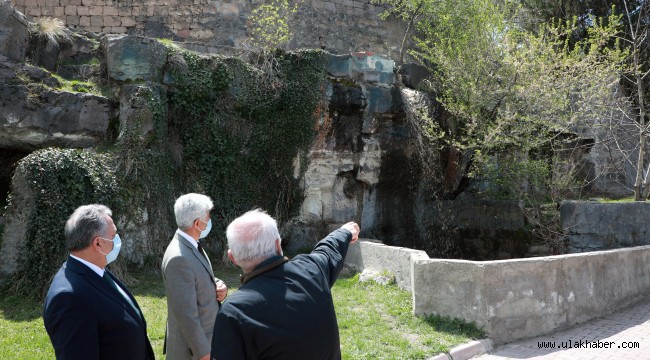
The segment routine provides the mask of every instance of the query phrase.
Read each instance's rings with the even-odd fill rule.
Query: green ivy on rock
[[[32,209],[19,209],[28,216],[24,220],[26,228],[24,250],[20,252],[17,270],[10,284],[3,284],[16,293],[37,298],[42,297],[49,286],[52,276],[65,260],[68,253],[65,246],[64,226],[67,219],[78,206],[87,204],[98,203],[113,207],[118,193],[118,184],[111,164],[112,160],[110,156],[82,150],[49,148],[37,151],[23,158],[17,165],[16,173],[24,177],[24,185],[30,189],[31,198],[25,200]],[[10,198],[9,211],[11,211],[15,198]]]
[[[295,214],[302,198],[302,190],[293,175],[293,161],[301,151],[305,153],[315,136],[313,115],[320,100],[326,56],[322,51],[276,52],[267,64],[273,64],[272,68],[259,68],[237,59],[214,56],[204,56],[181,50],[186,66],[175,67],[170,71],[173,82],[170,99],[170,111],[173,127],[179,131],[183,147],[184,187],[189,190],[206,193],[214,199],[216,215],[226,221],[217,221],[218,232],[222,233],[229,220],[252,208],[259,207],[266,210],[281,221]]]

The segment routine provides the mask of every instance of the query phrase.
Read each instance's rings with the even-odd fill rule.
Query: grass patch
[[[79,93],[88,93],[103,96],[101,89],[97,87],[97,85],[92,82],[87,81],[73,80],[68,80],[62,77],[57,74],[51,73],[61,84],[60,90],[68,92]]]
[[[476,327],[458,321],[440,317],[418,318],[412,315],[410,292],[399,289],[396,285],[383,286],[372,283],[358,283],[358,275],[339,279],[332,290],[338,318],[343,359],[425,359],[471,339],[485,336]],[[0,359],[54,359],[54,352],[43,326],[41,302],[29,302],[14,296],[0,297]],[[167,306],[161,276],[157,269],[135,272],[132,276],[138,281],[129,287],[140,305],[148,323],[148,332],[157,359],[164,359],[162,349],[164,340]],[[215,274],[229,285],[231,294],[239,285],[239,270],[234,268],[219,268]]]
[[[419,318],[412,315],[412,301],[410,292],[400,289],[396,285],[382,286],[372,282],[358,283],[358,275],[348,278],[339,278],[333,290],[340,332],[343,359],[424,359],[442,352],[447,352],[454,346],[485,335],[474,326],[459,321],[440,317]]]

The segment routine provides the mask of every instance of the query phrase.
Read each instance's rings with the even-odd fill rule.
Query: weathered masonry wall
[[[209,47],[247,48],[248,35],[248,15],[263,1],[201,0],[11,0],[18,10],[26,15],[31,22],[40,17],[54,17],[63,20],[68,26],[94,32],[121,34],[125,33],[205,43]],[[403,33],[402,26],[398,21],[383,21],[377,16],[383,9],[367,0],[304,0],[290,25],[296,37],[286,46],[290,49],[303,48],[322,48],[334,53],[340,53],[368,51],[387,55],[396,58]]]
[[[547,333],[595,318],[638,302],[650,294],[650,246],[587,253],[523,259],[482,262],[459,260],[430,259],[423,252],[387,246],[373,242],[363,241],[351,247],[346,260],[347,264],[358,269],[387,270],[395,273],[399,286],[410,283],[413,299],[413,310],[416,315],[438,314],[476,323],[479,327],[483,327],[495,343],[503,343]],[[406,261],[410,266],[410,272],[403,271]]]
[[[560,207],[562,229],[567,238],[568,252],[580,252],[604,250],[643,245],[650,245],[650,202],[603,203],[584,201],[563,201]]]

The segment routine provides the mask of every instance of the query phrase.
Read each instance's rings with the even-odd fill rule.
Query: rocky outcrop
[[[1,1],[0,6],[0,85],[0,148],[28,151],[49,146],[72,147],[88,147],[97,144],[107,131],[111,109],[109,102],[105,97],[84,93],[73,93],[60,90],[61,82],[47,71],[24,63],[29,38],[28,25],[23,15],[15,11],[9,1]]]
[[[0,147],[29,151],[49,146],[72,147],[82,148],[96,145],[107,131],[111,112],[109,101],[105,97],[84,93],[73,93],[55,90],[51,86],[57,87],[58,81],[39,68],[0,62],[0,83],[6,84],[0,88]],[[30,78],[30,83],[22,83],[21,77]]]
[[[7,0],[0,0],[0,62],[2,57],[6,57],[10,61],[20,62],[24,61],[27,50],[29,38],[29,30],[27,21],[25,17],[22,13],[16,11],[11,2]]]
[[[650,202],[602,203],[587,201],[563,201],[560,207],[561,225],[568,242],[568,252],[573,253],[586,252],[644,245],[650,245]]]
[[[149,81],[158,82],[162,80],[162,70],[164,65],[167,61],[167,48],[154,39],[138,36],[116,35],[108,35],[102,38],[101,43],[105,58],[108,77],[114,81],[126,82]]]
[[[37,206],[33,188],[27,183],[24,172],[18,171],[14,175],[12,185],[12,211],[6,218],[5,230],[2,239],[1,247],[0,276],[14,273],[18,266],[18,259],[25,246],[26,233],[29,229],[28,224],[28,220],[33,218]]]
[[[363,236],[381,239],[387,243],[414,247],[421,246],[426,236],[426,228],[419,229],[416,223],[416,203],[428,201],[426,196],[417,195],[421,182],[417,155],[410,138],[410,127],[406,117],[403,97],[396,83],[393,60],[367,53],[353,53],[349,55],[331,55],[326,68],[330,81],[325,92],[329,113],[321,118],[319,134],[308,156],[309,162],[303,177],[305,196],[301,209],[299,219],[303,232],[293,231],[283,235],[290,248],[306,248],[319,238],[305,236],[320,231],[329,231],[348,221],[354,220],[363,224]]]

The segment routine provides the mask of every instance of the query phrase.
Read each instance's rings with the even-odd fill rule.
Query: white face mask
[[[120,238],[118,234],[116,234],[114,238],[112,239],[113,240],[100,237],[100,238],[104,240],[113,242],[113,248],[108,254],[104,254],[100,249],[99,252],[106,256],[107,265],[115,261],[120,251],[122,243]]]
[[[205,220],[199,219],[198,220],[205,223],[207,223],[207,225],[205,229],[201,231],[199,238],[202,239],[206,237],[209,233],[212,227],[212,223],[210,218],[207,222],[203,221]]]

